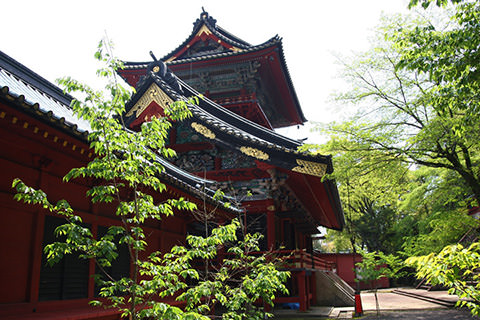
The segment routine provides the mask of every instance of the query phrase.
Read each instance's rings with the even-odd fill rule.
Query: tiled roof
[[[23,111],[29,112],[35,116],[54,124],[67,133],[76,136],[86,142],[87,137],[90,126],[88,122],[77,117],[69,105],[73,98],[53,84],[24,66],[4,53],[0,51],[0,98],[4,97],[8,97],[18,105],[23,107]],[[231,199],[225,198],[225,201],[212,198],[215,192],[212,188],[215,182],[197,177],[171,164],[160,157],[156,159],[165,169],[163,177],[171,183],[179,188],[199,197],[200,199],[207,198],[211,203],[223,205]],[[232,205],[226,211],[240,212],[241,210]]]
[[[297,150],[301,142],[290,139],[240,116],[229,110],[220,106],[207,98],[199,99],[199,105],[187,104],[194,117],[188,121],[197,121],[209,129],[221,134],[225,138],[236,142],[237,145],[241,145],[247,147],[253,147],[267,151],[275,156],[275,160],[281,167],[285,167],[289,169],[295,164],[296,159],[300,159],[320,163],[327,165],[327,173],[333,170],[330,156],[314,155],[301,152]],[[173,101],[179,100],[188,101],[188,97],[199,96],[200,94],[170,72],[164,63],[160,61],[152,62],[148,67],[148,70],[152,70],[154,65],[158,65],[162,71],[157,73],[150,71],[147,72],[147,76],[143,78],[137,87],[137,92],[126,107],[127,113],[140,98],[152,83],[156,83]],[[130,123],[136,119],[128,118],[126,123]]]
[[[31,106],[32,110],[47,117],[56,122],[70,128],[75,134],[82,134],[90,129],[88,122],[80,119],[74,115],[69,105],[73,98],[69,95],[65,94],[56,86],[0,51],[0,89],[3,95],[8,95],[24,102]]]

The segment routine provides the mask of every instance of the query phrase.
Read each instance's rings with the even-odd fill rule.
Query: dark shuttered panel
[[[66,255],[61,261],[51,266],[47,265],[45,252],[42,256],[42,264],[40,274],[39,297],[39,301],[87,298],[88,294],[88,280],[89,270],[88,261],[83,259],[79,259],[77,254]],[[63,240],[55,237],[54,232],[57,227],[66,221],[56,217],[46,216],[45,221],[43,244],[43,248],[48,244]]]
[[[117,244],[118,254],[117,258],[113,261],[111,267],[105,268],[104,269],[113,279],[118,280],[122,278],[130,276],[130,257],[127,245],[125,244],[118,244],[118,239],[116,239]],[[98,239],[106,234],[109,228],[102,226],[98,226]],[[109,280],[107,276],[96,266],[96,273],[101,280]],[[98,296],[101,288],[100,284],[97,280],[95,287],[95,295]]]

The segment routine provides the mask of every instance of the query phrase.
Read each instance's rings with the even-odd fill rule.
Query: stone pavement
[[[435,320],[449,320],[478,319],[471,316],[468,310],[451,309],[447,305],[453,306],[458,299],[458,297],[450,295],[445,291],[429,291],[421,289],[401,288],[397,294],[394,289],[381,290],[377,293],[380,310],[380,316],[377,318],[374,293],[365,291],[361,293],[361,296],[364,315],[361,319],[383,319],[381,320],[391,319],[406,320],[410,319]],[[354,308],[334,308],[329,317],[344,318],[349,318],[353,313]]]
[[[362,304],[364,312],[364,317],[357,319],[376,319],[385,320],[389,319],[400,320],[459,320],[478,319],[471,316],[468,310],[461,310],[450,308],[446,305],[452,305],[459,299],[455,296],[451,296],[445,291],[430,291],[419,289],[400,288],[401,294],[395,293],[396,289],[379,290],[378,295],[380,310],[380,315],[377,319],[374,293],[365,291],[361,293]],[[332,308],[330,307],[313,307],[309,311],[302,313],[292,310],[275,312],[275,319],[294,320],[300,320],[341,319],[352,318],[354,311],[353,307]]]
[[[379,302],[380,310],[416,310],[433,309],[446,308],[444,301],[449,301],[453,304],[459,299],[455,296],[451,296],[445,291],[429,291],[422,289],[401,289],[398,291],[410,294],[410,296],[395,293],[396,290],[389,289],[387,290],[379,290],[378,294],[377,294]],[[376,310],[374,293],[370,292],[362,292],[361,295],[362,303],[364,311],[374,311]],[[437,303],[433,302],[437,299]]]
[[[411,311],[407,310],[399,311],[381,311],[379,316],[377,318],[376,313],[367,313],[366,316],[356,319],[367,320],[424,320],[464,320],[479,319],[473,317],[468,310],[446,309],[426,309],[424,310],[417,310]]]

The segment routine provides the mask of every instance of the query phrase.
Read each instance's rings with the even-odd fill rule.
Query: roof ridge
[[[240,38],[227,31],[223,28],[217,25],[217,20],[212,17],[202,8],[203,11],[193,24],[193,29],[190,35],[178,46],[170,52],[160,59],[164,61],[167,61],[173,57],[175,53],[179,52],[182,48],[188,45],[195,37],[204,25],[217,37],[227,43],[242,50],[243,51],[253,47],[257,47],[257,45],[252,45]],[[279,36],[275,36],[262,44],[269,42],[274,38]],[[125,62],[126,66],[131,63]]]
[[[210,16],[208,12],[202,8],[202,12],[199,17],[194,23],[194,32],[196,28],[201,28],[202,24],[206,24],[208,28],[216,34],[220,38],[222,38],[228,42],[232,42],[241,47],[248,47],[253,45],[236,36],[226,30],[218,25],[216,24],[217,20]]]

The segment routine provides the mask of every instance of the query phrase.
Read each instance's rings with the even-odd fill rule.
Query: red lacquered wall
[[[357,254],[355,255],[352,253],[325,253],[317,255],[323,259],[336,264],[337,274],[353,288],[356,288],[357,284],[355,281],[354,264],[362,261],[361,255]],[[390,286],[388,278],[380,278],[376,284],[377,288],[387,288]],[[360,282],[360,289],[371,289],[372,284]]]

